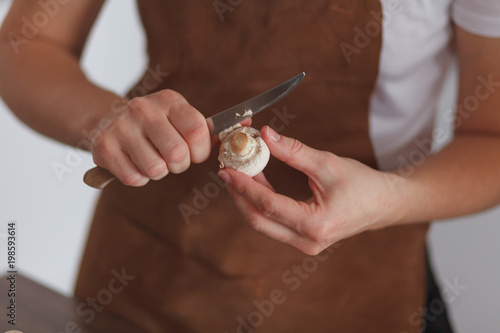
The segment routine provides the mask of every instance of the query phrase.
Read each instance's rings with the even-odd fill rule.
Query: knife
[[[301,82],[306,74],[303,72],[298,75],[283,83],[261,94],[246,101],[214,115],[206,118],[208,128],[211,136],[215,135],[241,122],[246,119],[251,117],[272,105],[283,98],[294,89]],[[86,184],[97,189],[101,189],[115,179],[114,175],[106,169],[96,166],[86,172],[83,179]]]

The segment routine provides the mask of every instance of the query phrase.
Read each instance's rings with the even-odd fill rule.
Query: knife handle
[[[105,169],[98,166],[88,170],[85,174],[83,179],[86,184],[91,187],[98,189],[102,189],[108,184],[116,178],[112,173]]]

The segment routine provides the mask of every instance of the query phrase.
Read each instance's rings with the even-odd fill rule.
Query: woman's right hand
[[[163,178],[170,172],[176,174],[183,172],[193,163],[201,163],[209,157],[211,149],[211,140],[208,127],[204,116],[187,102],[181,94],[167,89],[142,97],[131,99],[124,108],[111,118],[109,126],[97,133],[93,139],[91,148],[94,162],[99,166],[108,170],[126,185],[135,186],[144,186],[150,179],[157,180]]]

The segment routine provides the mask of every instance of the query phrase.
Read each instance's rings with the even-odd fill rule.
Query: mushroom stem
[[[246,150],[246,147],[248,143],[248,138],[247,134],[241,132],[236,134],[231,138],[231,149],[235,154],[240,155]]]

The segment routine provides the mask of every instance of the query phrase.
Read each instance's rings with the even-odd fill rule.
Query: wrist
[[[384,216],[385,226],[408,223],[412,220],[409,216],[416,202],[414,193],[412,181],[408,177],[404,177],[394,172],[385,172],[388,193],[387,198],[387,206],[386,213]]]
[[[113,118],[125,107],[128,102],[128,99],[114,96],[106,108],[101,108],[100,112],[95,112],[89,113],[80,119],[79,128],[79,142],[77,143],[77,147],[87,151],[91,151],[92,142],[97,135],[103,131],[110,125]]]

